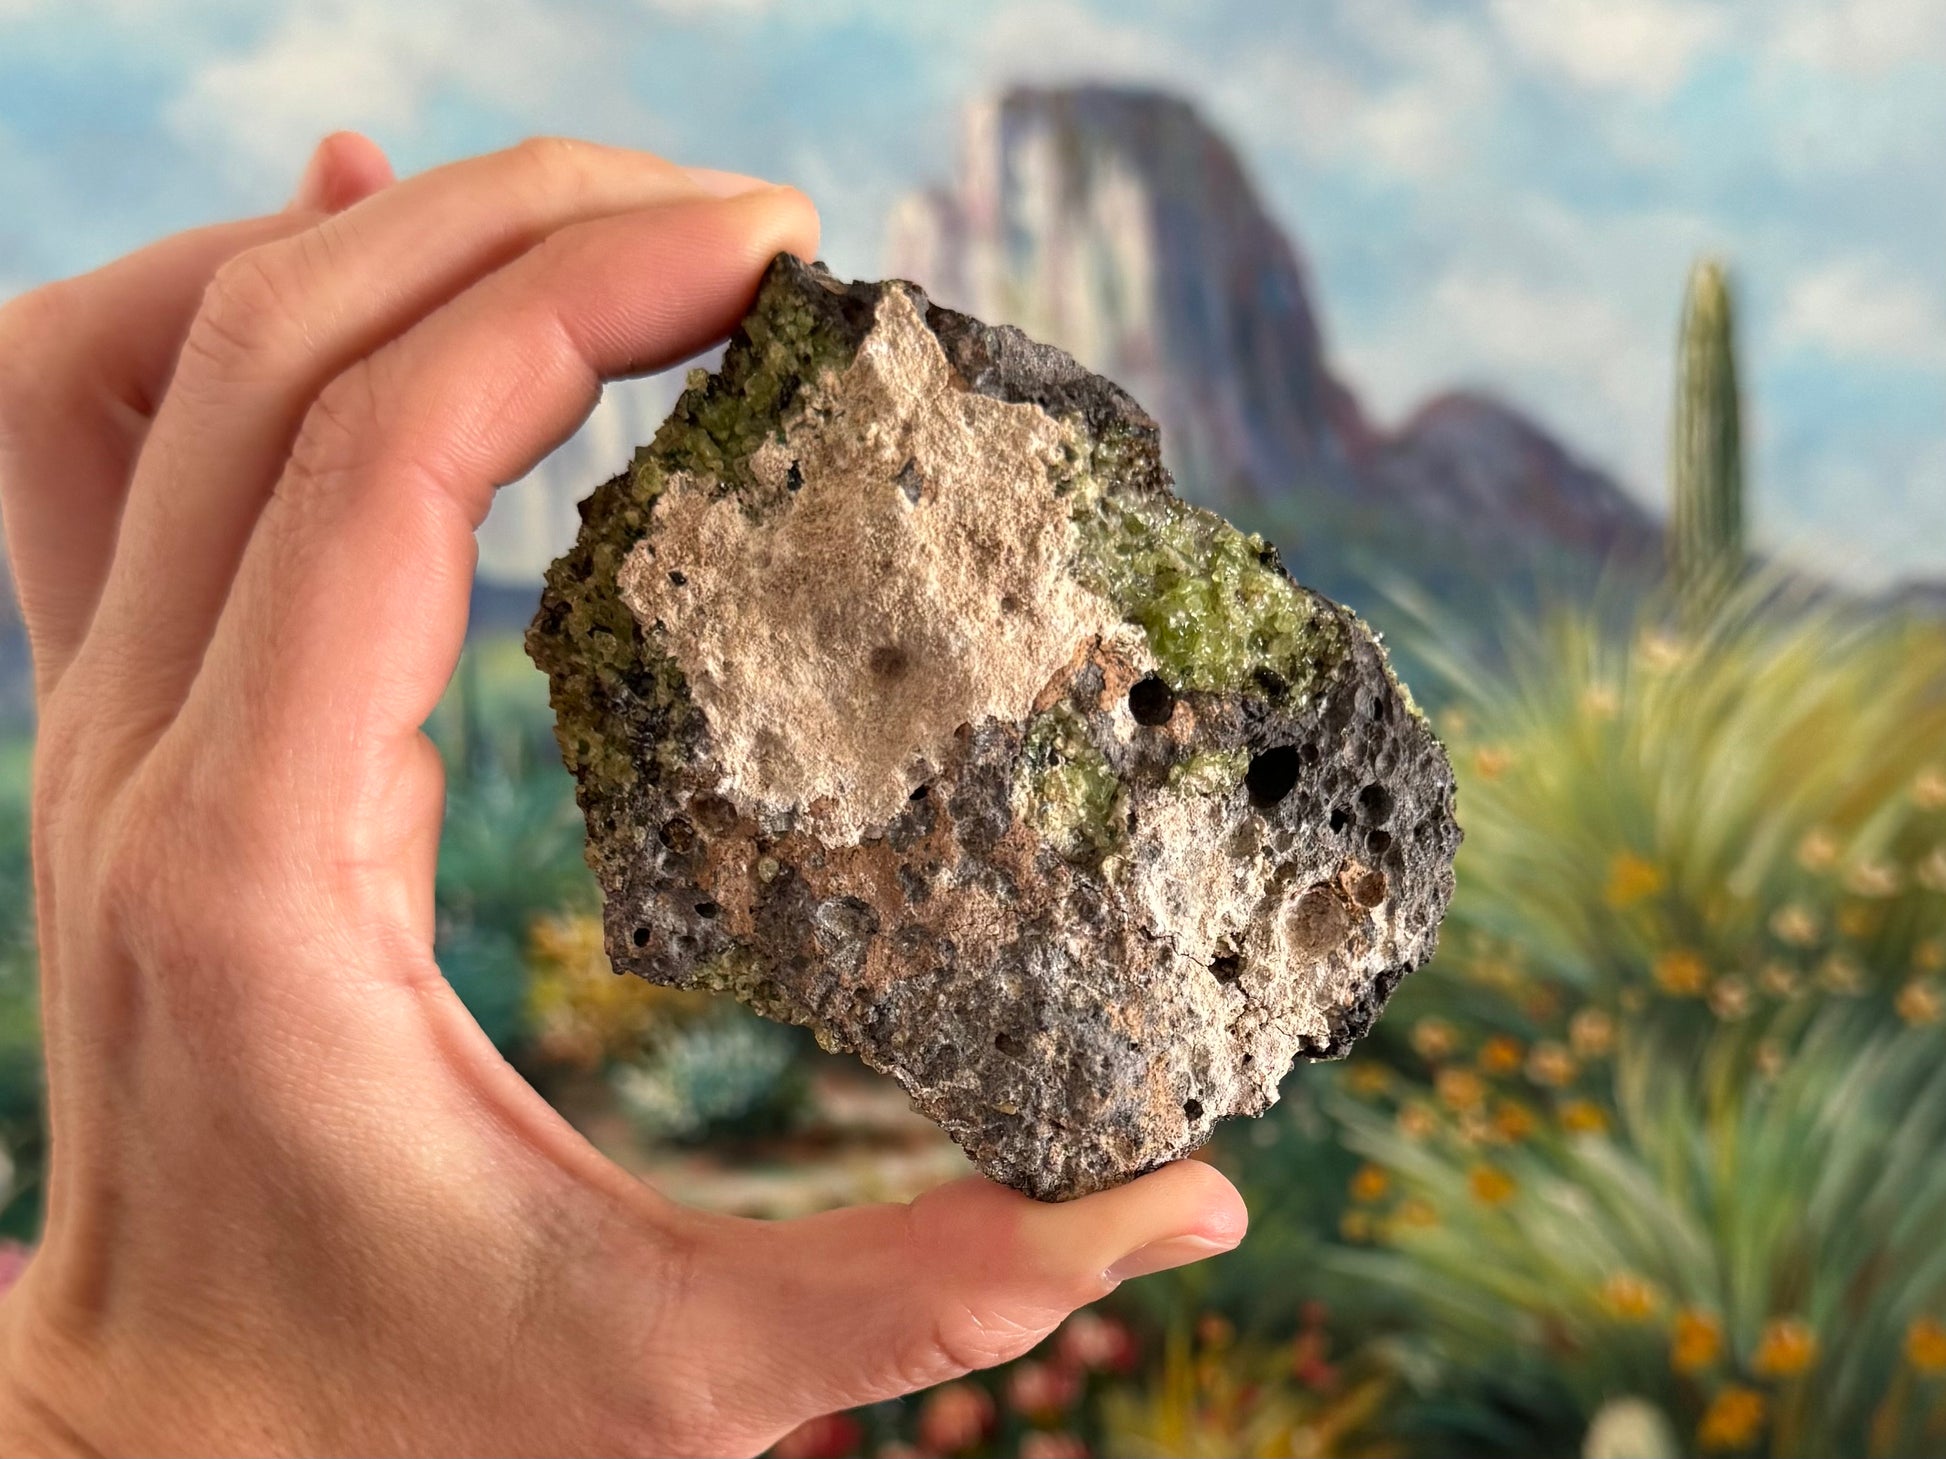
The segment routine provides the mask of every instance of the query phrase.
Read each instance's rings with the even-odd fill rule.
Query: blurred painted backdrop
[[[925,5],[906,0],[205,0],[0,0],[0,298],[201,220],[277,206],[323,131],[363,128],[408,172],[546,130],[795,182],[819,202],[836,271],[914,277],[947,303],[1022,324],[1124,382],[1159,418],[1183,489],[1278,541],[1296,571],[1383,626],[1455,752],[1469,839],[1446,946],[1349,1065],[1296,1070],[1281,1109],[1213,1147],[1253,1200],[1251,1242],[1209,1270],[1142,1282],[1007,1373],[811,1427],[786,1443],[795,1453],[1946,1454],[1946,1035],[1946,0],[1059,0]],[[676,386],[664,379],[614,385],[585,430],[501,499],[484,531],[472,646],[432,730],[455,769],[440,884],[442,965],[509,1057],[613,1154],[684,1197],[765,1215],[920,1189],[958,1161],[884,1084],[736,1011],[610,979],[540,686],[517,648],[542,565],[573,533],[573,503],[653,431]],[[32,1235],[40,1144],[23,808],[31,736],[18,628],[1,633],[0,1108],[10,1232]],[[1743,467],[1696,488],[1743,507],[1721,593],[1671,597],[1663,571],[1684,280],[1705,255],[1728,267],[1736,324],[1692,357],[1685,392],[1722,418],[1740,378]]]

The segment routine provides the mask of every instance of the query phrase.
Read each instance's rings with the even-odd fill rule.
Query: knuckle
[[[592,156],[588,147],[571,139],[553,135],[536,135],[525,139],[510,149],[509,158],[520,177],[519,187],[537,197],[555,196],[565,192],[572,194],[587,186],[591,179]]]
[[[219,266],[206,289],[183,345],[183,364],[208,371],[221,379],[277,373],[303,348],[306,336],[299,309],[302,251],[267,243],[241,252]]]
[[[61,280],[34,288],[0,305],[0,448],[35,413],[47,383],[43,362],[49,344],[70,335],[79,305],[75,281]]]
[[[319,484],[332,482],[368,466],[383,452],[386,426],[370,360],[359,362],[329,383],[309,406],[290,451],[288,468],[277,492],[281,497],[300,495]]]

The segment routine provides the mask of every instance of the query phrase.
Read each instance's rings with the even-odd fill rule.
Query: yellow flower
[[[1797,1318],[1777,1318],[1767,1324],[1760,1337],[1758,1346],[1751,1360],[1752,1370],[1759,1376],[1770,1378],[1792,1378],[1807,1372],[1816,1362],[1819,1347],[1816,1335],[1807,1323]]]
[[[1505,1172],[1494,1166],[1482,1165],[1473,1168],[1469,1174],[1469,1186],[1474,1197],[1487,1206],[1497,1206],[1505,1203],[1513,1197],[1517,1190],[1516,1182]]]
[[[1438,1127],[1438,1116],[1431,1106],[1422,1101],[1414,1101],[1401,1107],[1397,1118],[1401,1133],[1416,1141],[1427,1139],[1435,1133]]]
[[[1590,1100],[1576,1099],[1564,1103],[1560,1110],[1560,1120],[1564,1129],[1573,1134],[1593,1134],[1604,1133],[1608,1127],[1608,1120],[1603,1110]]]
[[[1781,1042],[1773,1038],[1766,1038],[1759,1043],[1754,1054],[1755,1065],[1760,1074],[1768,1078],[1775,1078],[1782,1070],[1786,1061],[1786,1052]]]
[[[1772,932],[1779,940],[1791,946],[1806,947],[1816,942],[1819,936],[1819,925],[1813,913],[1799,904],[1785,904],[1774,913],[1769,924]]]
[[[1390,1175],[1384,1168],[1374,1164],[1367,1163],[1359,1168],[1350,1182],[1350,1193],[1353,1200],[1365,1203],[1380,1201],[1386,1194],[1390,1185]]]
[[[1895,1000],[1895,1010],[1906,1023],[1915,1027],[1926,1026],[1939,1022],[1946,1007],[1937,984],[1929,979],[1915,979],[1903,985]]]
[[[1759,1391],[1736,1385],[1728,1385],[1719,1392],[1708,1407],[1698,1427],[1698,1441],[1704,1449],[1734,1450],[1748,1447],[1761,1430],[1766,1418],[1766,1400]]]
[[[1841,849],[1835,836],[1827,829],[1820,827],[1807,832],[1799,841],[1796,851],[1796,858],[1801,866],[1809,871],[1818,872],[1830,869],[1838,861]]]
[[[1569,1024],[1569,1041],[1574,1053],[1584,1059],[1602,1058],[1612,1050],[1615,1034],[1615,1025],[1612,1016],[1600,1008],[1586,1007],[1576,1012]]]
[[[1911,796],[1915,805],[1923,810],[1935,810],[1946,809],[1946,768],[1930,766],[1921,770],[1915,778],[1911,790]]]
[[[1758,981],[1761,988],[1768,994],[1781,1000],[1791,999],[1799,990],[1801,980],[1796,970],[1781,961],[1773,961],[1766,964],[1759,972]]]
[[[1934,937],[1923,940],[1915,946],[1912,959],[1913,967],[1920,972],[1937,972],[1946,971],[1946,938]]]
[[[1604,1306],[1617,1318],[1628,1321],[1644,1321],[1652,1315],[1660,1300],[1654,1286],[1638,1274],[1624,1271],[1613,1274],[1604,1283],[1601,1295]]]
[[[1620,695],[1611,685],[1597,683],[1586,686],[1580,698],[1582,710],[1590,718],[1599,721],[1613,719],[1620,710]]]
[[[1922,1315],[1912,1320],[1907,1329],[1904,1346],[1906,1360],[1924,1376],[1937,1376],[1946,1373],[1946,1325],[1936,1318],[1928,1315]]]
[[[1742,979],[1734,976],[1726,976],[1716,980],[1709,993],[1709,1006],[1717,1018],[1725,1022],[1739,1021],[1751,1011],[1751,998],[1748,986]]]
[[[1578,1072],[1576,1063],[1566,1047],[1556,1041],[1547,1040],[1536,1044],[1526,1063],[1526,1075],[1532,1082],[1546,1087],[1561,1088],[1572,1082]]]
[[[1519,1041],[1507,1035],[1496,1035],[1486,1041],[1479,1053],[1478,1066],[1489,1075],[1501,1075],[1510,1073],[1520,1068],[1523,1061],[1524,1051]]]
[[[1416,1052],[1430,1062],[1436,1062],[1451,1055],[1457,1044],[1457,1034],[1450,1022],[1434,1017],[1426,1017],[1418,1020],[1412,1027],[1410,1040]]]
[[[1848,890],[1859,896],[1874,899],[1883,899],[1895,895],[1900,888],[1902,880],[1897,866],[1881,861],[1865,861],[1854,864],[1847,873],[1845,883]]]
[[[1392,1078],[1386,1066],[1372,1059],[1363,1059],[1349,1065],[1344,1073],[1344,1082],[1351,1092],[1362,1097],[1373,1097],[1384,1093],[1389,1087]]]
[[[1473,769],[1482,780],[1497,781],[1513,763],[1512,752],[1500,747],[1484,746],[1475,751],[1473,758]]]
[[[1438,1213],[1430,1202],[1422,1198],[1413,1197],[1402,1202],[1397,1211],[1397,1220],[1404,1226],[1424,1229],[1438,1225]]]
[[[1440,1071],[1436,1078],[1435,1086],[1439,1099],[1450,1108],[1457,1111],[1477,1109],[1486,1099],[1487,1086],[1477,1074],[1469,1070],[1448,1068]]]
[[[1712,1313],[1687,1307],[1677,1313],[1673,1324],[1670,1352],[1671,1369],[1680,1373],[1696,1373],[1713,1366],[1721,1356],[1724,1336],[1721,1323]]]
[[[1528,1106],[1512,1100],[1503,1100],[1496,1107],[1493,1120],[1494,1131],[1504,1140],[1516,1143],[1525,1139],[1533,1133],[1537,1123],[1534,1113]]]
[[[1373,1233],[1373,1219],[1370,1212],[1362,1209],[1349,1209],[1342,1214],[1340,1222],[1340,1231],[1345,1240],[1360,1243],[1369,1241]]]
[[[1440,729],[1448,739],[1462,739],[1471,728],[1471,716],[1464,707],[1456,705],[1445,710],[1439,716]]]
[[[1708,982],[1708,969],[1699,955],[1686,949],[1674,949],[1660,955],[1653,964],[1652,973],[1655,982],[1664,992],[1677,997],[1694,997],[1702,994]]]
[[[1604,897],[1609,906],[1618,910],[1625,909],[1659,892],[1665,884],[1664,874],[1657,866],[1640,856],[1624,850],[1611,859]]]
[[[1690,657],[1691,647],[1685,640],[1669,632],[1660,630],[1647,630],[1638,639],[1637,650],[1645,668],[1665,672],[1680,668]]]
[[[1824,960],[1820,967],[1818,976],[1821,985],[1829,992],[1840,995],[1854,995],[1861,992],[1866,984],[1863,970],[1855,960],[1842,953],[1833,953]]]
[[[1933,848],[1917,867],[1914,874],[1920,885],[1934,892],[1946,893],[1946,843]]]

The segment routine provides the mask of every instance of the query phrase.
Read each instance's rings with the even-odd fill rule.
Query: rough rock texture
[[[1266,1109],[1295,1056],[1340,1057],[1369,1027],[1398,981],[1430,955],[1452,888],[1453,780],[1443,751],[1356,617],[1291,582],[1270,547],[1171,495],[1154,424],[1122,390],[1020,334],[933,307],[911,284],[840,284],[820,269],[778,258],[716,376],[697,375],[652,445],[587,501],[578,543],[552,567],[528,648],[550,677],[563,753],[578,782],[615,966],[660,982],[724,990],[895,1076],[989,1175],[1044,1199],[1069,1198],[1128,1178],[1202,1144],[1217,1119]]]

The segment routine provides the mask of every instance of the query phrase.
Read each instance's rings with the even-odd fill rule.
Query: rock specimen
[[[1049,1200],[1120,1182],[1201,1145],[1218,1119],[1265,1110],[1295,1056],[1340,1057],[1369,1027],[1399,979],[1429,956],[1453,886],[1453,780],[1445,755],[1368,630],[1349,612],[1291,582],[1271,547],[1171,495],[1154,424],[1121,389],[1019,333],[934,307],[908,283],[839,283],[822,269],[780,256],[715,376],[698,373],[653,443],[585,503],[580,539],[551,569],[528,649],[549,675],[562,749],[578,784],[615,967],[673,986],[717,988],[893,1075],[989,1176]]]

